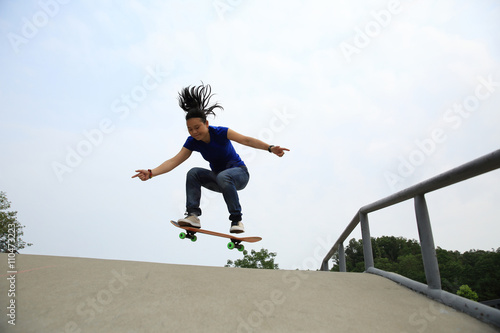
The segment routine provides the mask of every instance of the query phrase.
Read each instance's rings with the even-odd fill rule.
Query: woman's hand
[[[133,178],[137,177],[143,181],[150,179],[150,172],[149,170],[145,170],[141,169],[142,170],[136,170],[136,172],[138,173],[131,177]]]
[[[290,151],[289,149],[280,147],[281,146],[275,146],[270,149],[272,153],[273,153],[278,156],[281,157],[285,154],[285,151]]]

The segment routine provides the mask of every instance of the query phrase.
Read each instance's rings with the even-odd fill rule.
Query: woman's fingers
[[[132,178],[138,177],[142,180],[144,180],[148,177],[146,175],[147,171],[145,170],[136,170],[134,171],[138,173],[134,175],[133,174]]]

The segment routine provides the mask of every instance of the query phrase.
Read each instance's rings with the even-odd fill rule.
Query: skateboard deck
[[[180,238],[183,239],[187,238],[194,242],[197,238],[196,233],[201,233],[219,237],[231,239],[227,246],[230,250],[236,248],[240,251],[244,251],[244,247],[240,242],[249,242],[251,243],[260,241],[263,238],[259,237],[238,237],[234,235],[230,235],[218,232],[197,228],[179,225],[176,221],[171,220],[170,222],[175,226],[179,228],[183,229],[187,232],[181,232],[179,235]]]

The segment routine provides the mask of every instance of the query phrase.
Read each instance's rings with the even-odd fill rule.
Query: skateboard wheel
[[[244,250],[244,245],[239,245],[238,247],[238,251],[243,252]]]
[[[185,234],[187,233],[182,232],[179,234],[179,238],[181,239],[185,239],[187,235]]]
[[[197,236],[195,235],[194,234],[191,238],[191,241],[194,242],[197,240]]]
[[[229,250],[230,249],[231,250],[235,248],[235,244],[233,242],[229,242],[227,246]]]

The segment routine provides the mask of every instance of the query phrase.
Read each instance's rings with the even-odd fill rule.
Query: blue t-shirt
[[[219,127],[209,126],[210,142],[206,143],[200,140],[199,141],[190,136],[186,140],[184,147],[192,151],[197,151],[201,153],[204,159],[208,161],[212,170],[216,173],[219,173],[227,169],[236,167],[245,166],[239,155],[236,152],[231,142],[227,137],[228,127]]]

